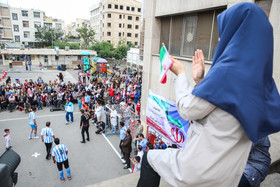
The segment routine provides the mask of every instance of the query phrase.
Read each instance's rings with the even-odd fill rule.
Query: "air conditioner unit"
[[[20,50],[24,50],[25,48],[25,47],[22,43],[20,46]]]
[[[65,46],[65,51],[69,51],[70,47],[69,49],[69,46]]]

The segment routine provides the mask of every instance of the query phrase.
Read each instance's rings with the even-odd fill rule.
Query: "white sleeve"
[[[194,120],[201,119],[208,115],[209,113],[215,109],[215,106],[205,100],[195,96],[191,94],[192,92],[192,88],[185,74],[183,73],[182,73],[177,76],[176,85],[175,83],[176,95],[176,99],[177,109],[181,117],[186,120]]]
[[[41,131],[41,135],[45,134],[43,133],[44,129],[44,127]]]

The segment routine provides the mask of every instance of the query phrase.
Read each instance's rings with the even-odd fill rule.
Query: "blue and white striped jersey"
[[[52,156],[55,156],[56,162],[58,162],[59,163],[64,161],[67,160],[67,156],[66,151],[68,151],[67,147],[63,144],[58,144],[60,145],[55,146],[52,151]]]
[[[29,115],[29,123],[30,125],[34,125],[34,123],[33,119],[35,119],[36,122],[36,117],[34,112],[30,112]]]
[[[42,137],[43,135],[44,143],[52,143],[53,139],[52,137],[54,134],[52,129],[47,127],[45,128],[43,128],[41,132]]]

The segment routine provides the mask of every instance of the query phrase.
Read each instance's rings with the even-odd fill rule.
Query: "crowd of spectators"
[[[142,81],[141,74],[136,73],[126,76],[121,74],[119,77],[113,76],[109,78],[95,78],[89,79],[87,83],[83,83],[80,81],[74,83],[72,82],[64,82],[62,73],[61,73],[53,80],[44,81],[41,76],[36,80],[26,80],[22,83],[18,78],[12,81],[10,77],[7,78],[6,83],[0,84],[0,111],[8,110],[11,112],[17,109],[21,111],[29,112],[31,107],[35,107],[39,110],[51,105],[56,106],[56,105],[65,104],[66,100],[70,100],[74,104],[80,101],[79,106],[80,109],[80,103],[85,108],[91,109],[97,105],[105,105],[109,100],[111,104],[118,104],[125,101],[132,109],[131,110],[135,111],[135,107],[140,99],[141,95],[141,83]],[[140,112],[140,106],[136,107]]]

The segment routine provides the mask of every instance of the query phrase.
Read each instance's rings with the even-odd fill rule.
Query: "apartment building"
[[[10,8],[9,5],[0,3],[0,38],[1,42],[4,41],[9,41],[13,39],[12,29],[11,24],[10,12]]]
[[[82,27],[85,27],[90,28],[90,21],[87,19],[80,18],[76,18],[76,21],[71,23],[72,24],[68,24],[65,30],[65,34],[71,36],[78,36],[78,32],[75,30]]]
[[[101,30],[100,23],[101,23],[100,16],[101,4],[99,1],[99,3],[94,5],[89,9],[90,11],[90,23],[91,27],[95,32],[95,40],[100,41],[101,41],[100,34],[100,28]]]
[[[140,46],[140,37],[141,17],[141,13],[142,9],[141,2],[134,0],[101,0],[98,5],[96,5],[94,9],[90,10],[91,14],[91,24],[92,22],[96,25],[98,25],[98,16],[99,18],[99,27],[100,25],[99,31],[100,41],[106,41],[112,43],[115,47],[122,42],[128,43],[131,42],[136,46]],[[98,29],[98,27],[94,29]]]
[[[60,28],[64,31],[65,26],[64,21],[46,16],[44,11],[39,10],[29,9],[11,7],[10,10],[10,14],[12,27],[13,35],[13,41],[16,42],[27,45],[32,46],[37,42],[35,36],[37,31],[37,27],[44,26],[51,28]]]

